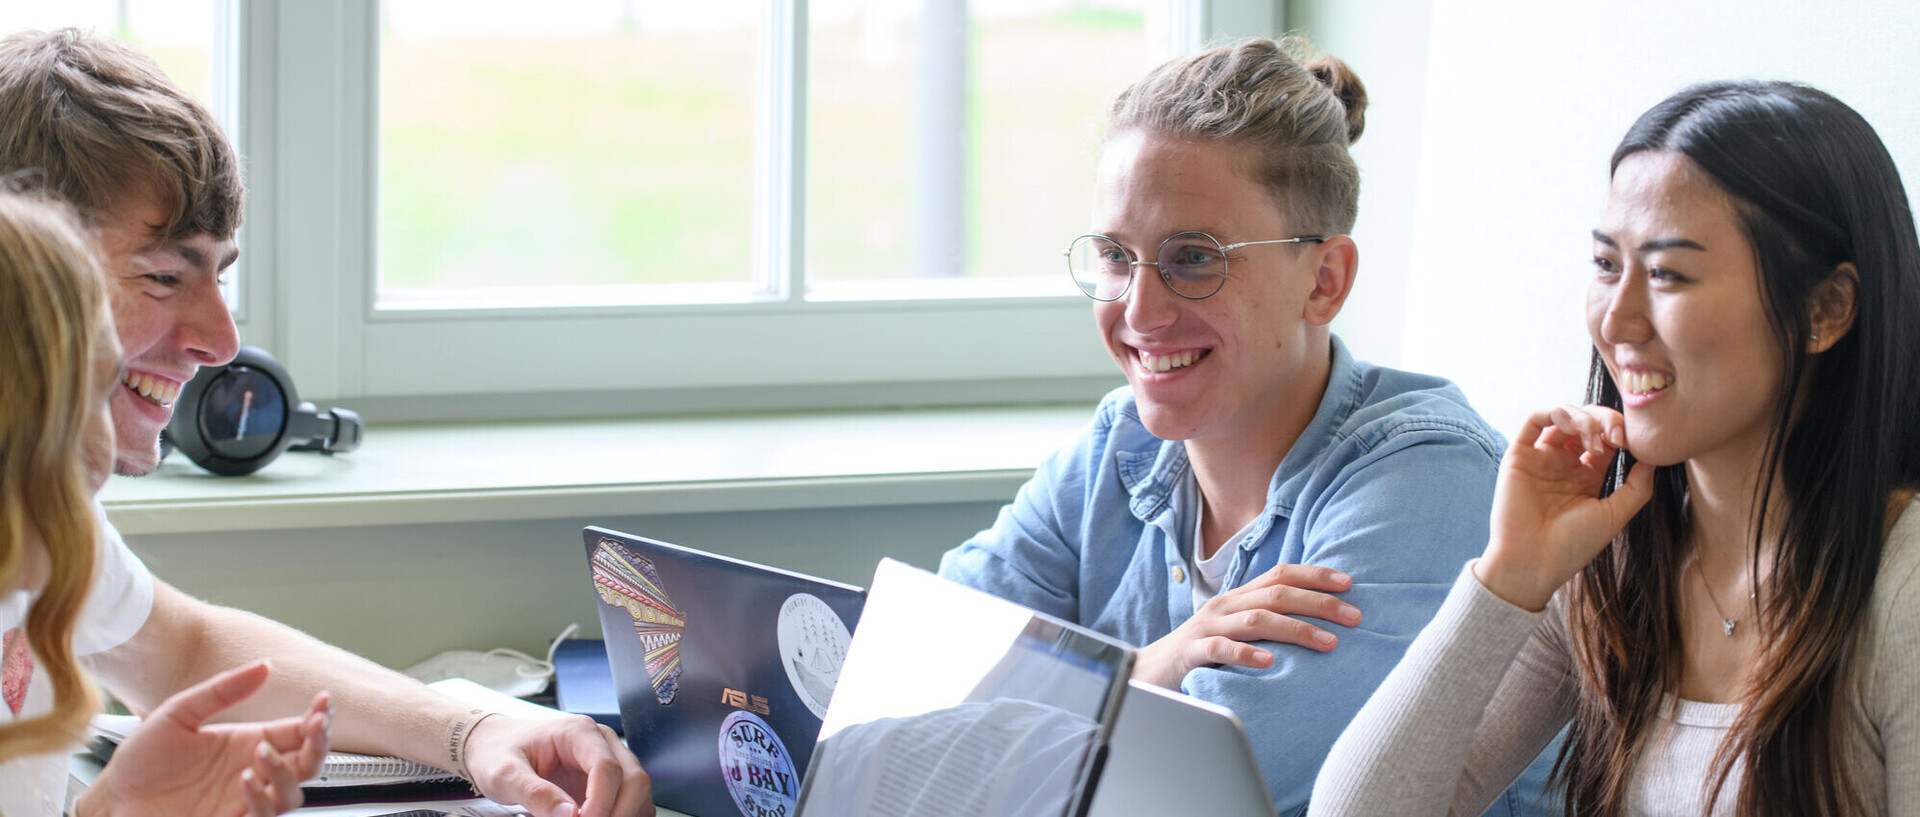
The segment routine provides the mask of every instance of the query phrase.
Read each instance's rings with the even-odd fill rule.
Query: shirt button
[[[1186,581],[1185,570],[1180,566],[1176,565],[1171,568],[1171,578],[1174,583],[1182,583]]]

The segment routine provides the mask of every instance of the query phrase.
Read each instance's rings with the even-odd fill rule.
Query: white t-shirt
[[[1250,522],[1227,540],[1210,556],[1203,559],[1198,555],[1201,544],[1205,504],[1194,475],[1190,471],[1181,491],[1190,493],[1184,499],[1185,506],[1195,509],[1191,525],[1191,537],[1188,551],[1193,605],[1196,610],[1221,592],[1224,579],[1237,551],[1249,535],[1254,524]]]
[[[73,641],[77,656],[104,651],[128,640],[143,626],[151,612],[154,594],[153,577],[144,564],[128,549],[118,531],[107,522],[103,509],[96,502],[94,507],[100,532],[94,582],[76,626]],[[64,804],[69,762],[66,753],[16,758],[0,765],[0,813],[9,817],[59,817]],[[52,709],[52,694],[44,668],[36,658],[18,715],[7,702],[0,702],[0,724],[41,715]],[[0,595],[0,634],[23,626],[34,597],[21,590]]]

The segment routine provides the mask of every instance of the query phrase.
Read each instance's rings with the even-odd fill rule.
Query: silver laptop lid
[[[1277,812],[1245,731],[1229,709],[1147,683],[1131,681],[1110,740],[1106,766],[1095,791],[1087,817],[1164,817],[1176,814],[1193,814],[1271,817]]]
[[[1131,669],[1132,651],[1120,642],[891,560],[883,560],[877,571],[802,787],[798,813],[807,817],[867,816],[956,817],[1024,815],[1063,817],[1082,813],[1091,781],[1097,779],[1105,742]]]

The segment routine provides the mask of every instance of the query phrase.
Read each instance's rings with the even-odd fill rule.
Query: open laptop
[[[1091,802],[1088,817],[1162,817],[1179,814],[1193,814],[1273,817],[1277,813],[1251,745],[1238,719],[1227,708],[1143,682],[1130,681],[1109,745],[1106,764]]]
[[[1134,651],[1118,641],[892,560],[881,560],[806,775],[797,810],[800,817],[1077,817],[1084,812],[1131,669]]]
[[[651,777],[657,804],[696,817],[759,817],[796,798],[864,603],[860,588],[601,528],[582,530],[627,743]]]

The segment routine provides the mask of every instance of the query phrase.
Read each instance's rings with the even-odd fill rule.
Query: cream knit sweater
[[[1309,815],[1479,815],[1569,720],[1575,691],[1565,608],[1558,595],[1544,613],[1532,613],[1501,601],[1464,569],[1438,614],[1340,737],[1317,777]],[[1889,533],[1854,676],[1846,745],[1870,815],[1920,816],[1920,515],[1915,500]],[[1638,762],[1632,780],[1630,811],[1636,815],[1703,815],[1711,760],[1739,705],[1671,701],[1658,727],[1667,733]],[[1712,814],[1730,816],[1743,769],[1737,765]]]

